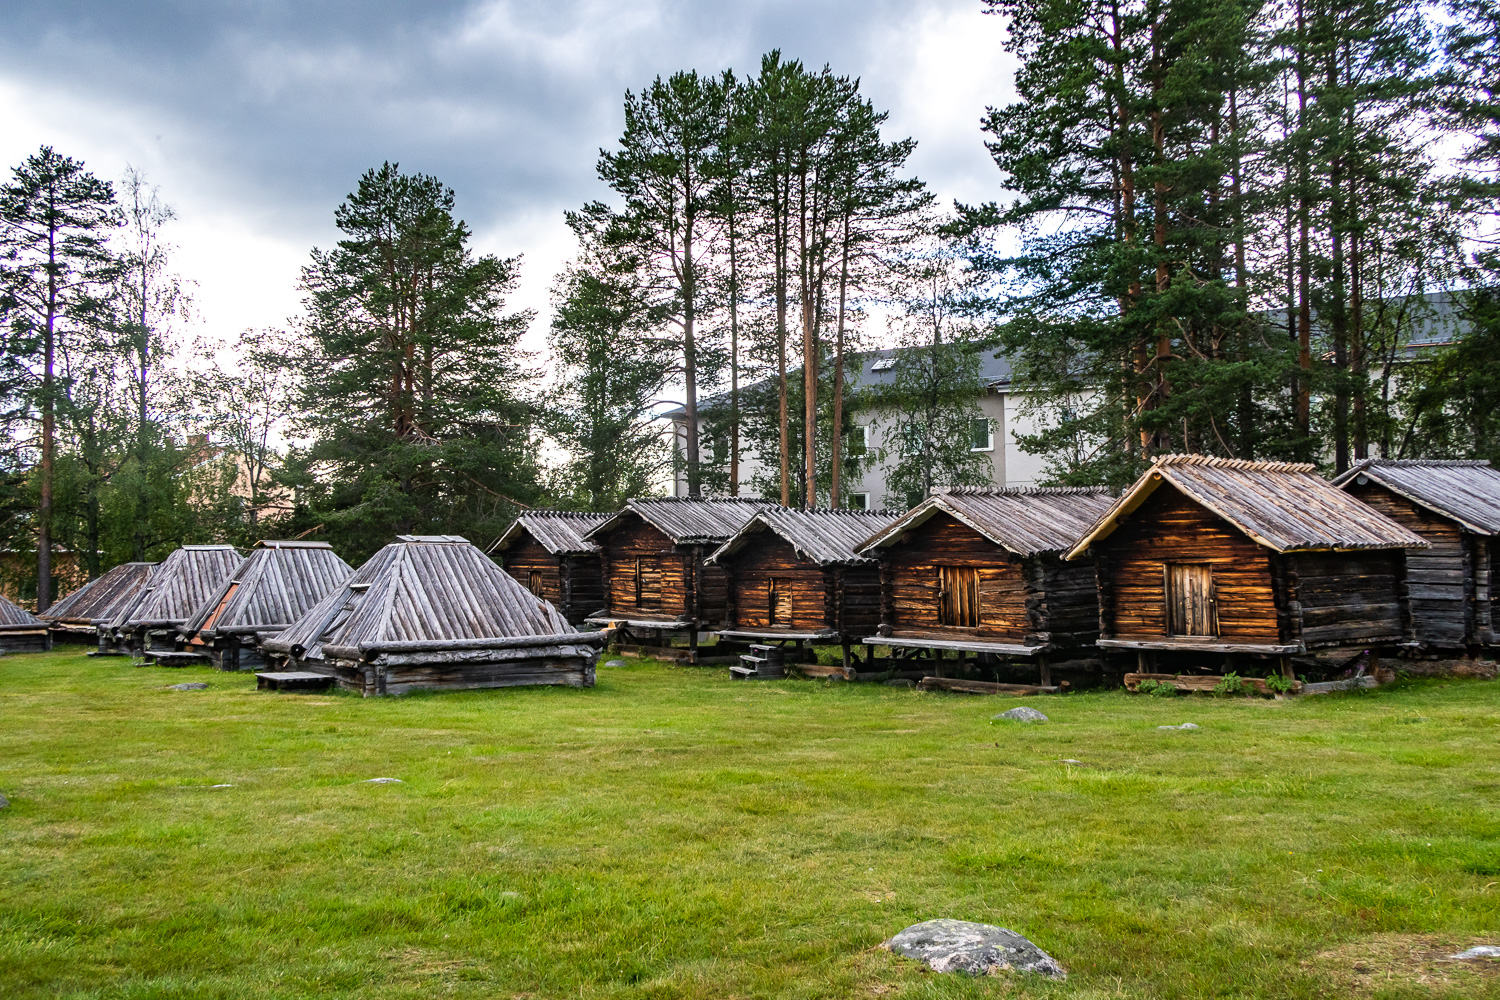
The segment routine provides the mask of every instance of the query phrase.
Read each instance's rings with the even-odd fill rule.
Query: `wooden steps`
[[[731,680],[781,679],[785,677],[785,666],[784,653],[781,647],[761,644],[751,644],[749,653],[743,654],[739,657],[740,663],[730,668]]]

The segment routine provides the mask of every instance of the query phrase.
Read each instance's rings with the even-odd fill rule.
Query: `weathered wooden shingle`
[[[803,560],[821,566],[844,565],[874,565],[874,559],[857,551],[860,545],[874,533],[893,521],[898,515],[892,512],[839,509],[798,510],[776,506],[764,509],[756,513],[742,529],[720,547],[707,561],[713,564],[751,544],[764,532],[770,532],[786,540]]]
[[[47,621],[85,625],[111,621],[119,614],[120,610],[136,599],[157,564],[149,562],[132,562],[118,565],[57,602],[39,617]]]
[[[520,515],[491,547],[490,553],[502,552],[527,533],[553,555],[570,555],[593,554],[599,551],[598,544],[583,537],[591,530],[610,518],[610,514],[548,510],[531,510]]]
[[[867,552],[895,544],[905,533],[940,514],[948,514],[1008,551],[1024,556],[1058,553],[1068,550],[1113,502],[1103,488],[1053,488],[1031,487],[1002,489],[966,488],[936,493],[865,541],[862,549]]]
[[[352,659],[370,652],[420,647],[425,643],[464,641],[466,650],[487,650],[493,659],[580,655],[580,649],[558,643],[557,636],[578,634],[555,607],[529,593],[476,547],[456,536],[403,536],[385,547],[287,629],[263,644],[266,650],[309,660],[325,659],[325,652]],[[523,643],[528,636],[550,641],[550,645]]]
[[[355,571],[324,542],[265,540],[258,542],[236,570],[215,589],[183,627],[184,634],[210,638],[220,635],[281,631],[293,623]]]
[[[637,515],[667,536],[675,544],[721,544],[740,530],[756,512],[774,505],[764,500],[745,498],[655,498],[630,500],[621,510],[587,532],[585,538],[597,539],[633,515]]]
[[[1458,522],[1473,533],[1481,535],[1500,535],[1500,472],[1485,461],[1399,460],[1362,460],[1335,479],[1333,484],[1343,487],[1363,476],[1425,508]]]
[[[0,595],[0,630],[38,629],[46,627],[46,623],[39,618]]]
[[[243,559],[243,555],[230,545],[187,545],[176,550],[158,565],[138,594],[136,600],[124,606],[111,623],[115,628],[132,629],[143,627],[154,628],[182,625],[207,598],[235,569]]]
[[[1311,464],[1240,460],[1194,455],[1168,455],[1157,458],[1151,467],[1076,543],[1067,558],[1082,558],[1090,544],[1113,533],[1120,520],[1136,509],[1161,486],[1169,484],[1261,545],[1278,552],[1334,550],[1373,550],[1427,546],[1425,540],[1321,478]]]

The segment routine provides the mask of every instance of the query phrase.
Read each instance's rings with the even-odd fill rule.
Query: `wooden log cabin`
[[[650,636],[656,646],[638,646],[639,650],[678,655],[664,648],[667,634],[686,634],[689,648],[683,658],[696,662],[699,631],[721,629],[727,609],[727,576],[722,567],[706,563],[707,557],[733,536],[759,511],[769,506],[765,501],[740,498],[660,498],[631,500],[620,510],[584,536],[599,545],[605,589],[605,609],[586,620],[616,627],[628,643]]]
[[[157,566],[133,600],[123,606],[114,619],[101,627],[110,633],[108,641],[131,651],[151,655],[176,652],[180,643],[179,630],[209,596],[230,576],[243,560],[243,555],[230,545],[185,545],[173,552]]]
[[[505,570],[532,593],[555,605],[572,624],[579,625],[606,606],[599,545],[583,536],[608,519],[609,514],[547,510],[530,510],[519,516],[489,550],[492,556],[498,556]]]
[[[52,649],[52,639],[48,623],[0,595],[0,652],[42,652]]]
[[[1349,661],[1340,651],[1378,649],[1408,639],[1411,627],[1406,592],[1406,549],[1427,547],[1424,539],[1318,476],[1311,464],[1245,461],[1193,455],[1164,455],[1082,535],[1067,557],[1078,562],[1091,555],[1098,580],[1100,649],[1135,656],[1140,673],[1155,673],[1158,662],[1214,673],[1243,659],[1269,661],[1290,678],[1292,661],[1313,672]]]
[[[706,564],[723,568],[727,578],[727,604],[722,638],[760,640],[787,644],[839,643],[843,648],[846,669],[850,664],[850,644],[876,632],[880,622],[880,584],[878,560],[857,550],[862,543],[897,517],[889,512],[839,509],[800,510],[775,507],[758,511],[742,529],[709,557]]]
[[[78,643],[98,643],[103,637],[99,626],[115,618],[122,608],[134,600],[146,583],[156,563],[146,562],[130,562],[116,566],[69,594],[38,616],[48,622],[54,641]],[[101,643],[99,655],[119,655]]]
[[[342,688],[370,696],[397,694],[423,689],[473,689],[533,685],[593,686],[597,653],[607,634],[577,632],[551,604],[534,596],[462,536],[405,536],[386,546],[285,631],[265,641],[264,648],[281,666],[333,677]]]
[[[234,671],[262,665],[260,643],[290,626],[355,571],[325,542],[294,540],[263,540],[257,543],[235,571],[214,590],[181,629],[185,652],[202,653],[220,670]]]
[[[889,646],[898,661],[923,655],[940,663],[948,652],[986,662],[1008,662],[1018,657],[1036,664],[1044,687],[1051,684],[1050,660],[1093,644],[1099,624],[1092,570],[1063,562],[1061,556],[1112,502],[1105,490],[1073,488],[1015,488],[1011,489],[958,489],[933,495],[867,541],[862,551],[879,557],[882,582],[882,623],[879,636],[864,639],[865,644]]]
[[[1437,461],[1363,460],[1334,480],[1334,484],[1425,539],[1430,547],[1407,551],[1407,572],[1414,637],[1406,652],[1415,656],[1440,651],[1473,653],[1496,644],[1495,619],[1496,575],[1500,570],[1496,541],[1500,536],[1500,472],[1485,461]]]

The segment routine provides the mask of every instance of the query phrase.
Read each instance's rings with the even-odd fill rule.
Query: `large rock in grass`
[[[1049,722],[1048,716],[1035,709],[1025,706],[1020,706],[994,716],[992,720],[1009,720],[1029,723],[1036,722]]]
[[[1059,963],[1023,936],[1001,927],[951,919],[935,919],[908,927],[883,944],[885,948],[904,956],[922,961],[939,973],[959,972],[979,976],[1007,970],[1035,974],[1058,980],[1066,980],[1066,973]]]

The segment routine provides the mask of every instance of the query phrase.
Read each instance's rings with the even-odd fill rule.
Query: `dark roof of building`
[[[904,347],[855,352],[846,355],[846,383],[851,391],[857,389],[877,389],[893,384],[899,373],[903,358],[917,348]],[[979,377],[982,384],[990,388],[997,388],[1009,385],[1012,379],[1013,365],[1008,357],[997,355],[994,349],[983,349],[977,352],[980,366]],[[729,393],[717,393],[699,400],[699,408],[705,410],[728,405]],[[741,391],[747,393],[772,384],[770,379],[742,386]],[[685,417],[685,411],[680,405],[660,415],[671,419]],[[788,371],[788,378],[801,379],[800,366]]]
[[[1488,461],[1392,460],[1362,460],[1334,480],[1335,485],[1346,487],[1354,482],[1368,479],[1417,504],[1458,523],[1471,532],[1483,535],[1500,534],[1500,471],[1492,467]]]
[[[1113,501],[1104,488],[1058,488],[1032,487],[1003,489],[971,488],[954,489],[933,495],[864,542],[864,551],[891,546],[913,529],[940,514],[948,514],[996,544],[1022,557],[1065,552]]]
[[[237,567],[243,559],[243,555],[230,545],[186,545],[176,550],[160,563],[136,596],[136,600],[123,605],[111,622],[116,628],[159,627],[183,624],[208,597]]]
[[[40,617],[47,621],[87,624],[112,620],[124,606],[131,602],[145,585],[156,564],[149,562],[131,562],[117,565],[54,604]]]
[[[0,595],[0,631],[46,628],[46,623],[39,618]]]
[[[285,629],[354,572],[326,542],[265,540],[258,542],[231,575],[222,582],[198,608],[182,629],[188,635],[251,634]]]
[[[597,544],[583,537],[588,531],[608,520],[611,515],[604,513],[578,512],[551,510],[530,510],[520,515],[488,550],[491,554],[509,549],[524,534],[528,534],[553,555],[570,555],[591,554],[599,551]]]
[[[1067,557],[1080,558],[1092,543],[1108,536],[1159,487],[1169,483],[1192,500],[1222,518],[1257,543],[1278,552],[1426,547],[1428,543],[1402,526],[1323,479],[1311,464],[1239,460],[1196,455],[1163,455],[1079,540]]]
[[[842,509],[825,509],[807,510],[773,507],[758,511],[739,532],[723,544],[707,561],[719,562],[750,545],[764,532],[770,532],[790,543],[801,559],[821,566],[866,564],[875,561],[871,557],[859,554],[858,548],[865,539],[898,516],[895,512]]]
[[[553,605],[531,594],[476,547],[457,536],[405,536],[386,546],[286,630],[264,643],[266,649],[308,659],[347,658],[382,652],[431,652],[431,644],[467,640],[465,651],[485,650],[491,659],[578,655],[584,640]],[[579,647],[557,641],[563,635],[579,635]],[[551,643],[514,645],[514,640],[534,637]]]
[[[692,544],[696,543],[721,544],[740,530],[755,513],[772,505],[767,500],[747,498],[651,498],[629,500],[623,508],[585,533],[585,537],[596,542],[616,527],[636,515],[662,532],[675,544]]]

